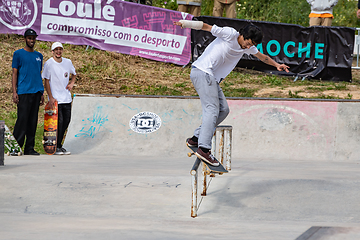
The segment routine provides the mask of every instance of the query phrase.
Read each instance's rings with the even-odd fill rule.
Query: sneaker
[[[57,148],[55,153],[53,154],[56,155],[64,155],[64,152],[60,149],[62,148]]]
[[[198,147],[198,142],[193,141],[192,138],[188,138],[186,141],[187,146],[192,147]]]
[[[211,165],[216,167],[220,165],[219,163],[214,157],[211,153],[211,151],[207,152],[209,153],[205,153],[200,149],[202,148],[198,148],[197,152],[195,154],[197,157]]]
[[[25,152],[24,155],[41,155],[33,149],[32,150]]]
[[[66,149],[62,147],[62,148],[59,149],[63,152],[64,155],[69,155],[72,153],[66,150]]]

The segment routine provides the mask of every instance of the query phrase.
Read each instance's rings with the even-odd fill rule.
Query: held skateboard
[[[22,150],[18,144],[16,140],[10,131],[9,129],[5,124],[5,137],[4,141],[5,153],[9,156],[21,156],[22,154]]]
[[[57,142],[57,136],[58,116],[58,105],[57,101],[56,101],[51,109],[49,102],[47,103],[45,107],[44,120],[44,134],[42,143],[45,151],[48,155],[52,155],[56,152]]]
[[[219,166],[213,166],[208,163],[204,161],[202,161],[207,167],[209,171],[208,173],[220,173],[218,174],[226,173],[228,172],[219,161]],[[190,152],[187,154],[189,158],[190,157],[193,155],[197,156],[195,154],[195,153],[198,149],[198,147],[192,147],[187,145],[187,143],[186,142],[187,147],[193,152]],[[214,158],[218,161],[215,157]],[[200,157],[199,159],[201,160]]]

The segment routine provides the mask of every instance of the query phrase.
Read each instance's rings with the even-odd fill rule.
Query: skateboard
[[[51,108],[49,102],[47,103],[45,107],[44,118],[44,134],[42,143],[45,151],[48,155],[52,155],[56,152],[57,142],[57,136],[58,116],[58,105],[57,100],[54,104],[53,108]]]
[[[213,173],[217,173],[221,174],[226,173],[228,172],[218,160],[214,157],[220,164],[218,165],[220,166],[213,166],[208,163],[204,161],[201,161],[207,166],[208,172],[207,172],[208,174]],[[187,145],[187,143],[186,142],[187,147],[193,152],[190,152],[187,154],[189,158],[190,157],[193,155],[197,156],[195,154],[195,153],[198,149],[198,147],[191,147]]]
[[[9,129],[5,124],[5,137],[4,141],[5,153],[9,156],[21,156],[22,154],[22,150],[20,146],[18,144],[12,133],[11,133]]]

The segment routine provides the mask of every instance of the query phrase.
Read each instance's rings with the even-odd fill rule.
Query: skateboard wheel
[[[56,141],[54,139],[53,144],[54,146],[56,142]]]
[[[219,173],[219,175],[223,175],[223,173]]]
[[[216,174],[212,173],[211,172],[210,177],[215,177],[215,175]]]
[[[18,152],[17,155],[20,156],[21,156],[21,152]]]
[[[190,157],[192,156],[192,153],[188,152],[190,153],[187,153],[187,156]]]
[[[8,155],[6,156],[10,156],[10,152],[5,153]]]
[[[43,146],[45,142],[43,139],[42,142]]]

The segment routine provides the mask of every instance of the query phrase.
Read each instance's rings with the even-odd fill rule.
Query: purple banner
[[[174,26],[173,22],[182,19],[191,20],[193,16],[175,11],[117,0],[88,0],[78,1],[72,0],[68,1],[54,0],[0,0],[0,33],[12,33],[22,35],[27,28],[32,28],[39,34],[38,39],[46,41],[58,41],[78,45],[89,45],[99,49],[112,51],[139,56],[157,61],[168,62],[180,65],[185,65],[190,61],[191,51],[191,30]]]

